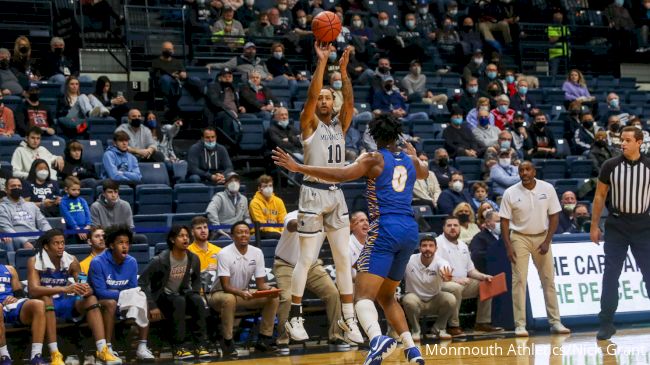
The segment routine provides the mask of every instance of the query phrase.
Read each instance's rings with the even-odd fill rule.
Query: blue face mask
[[[497,76],[497,72],[493,71],[489,71],[488,73],[487,71],[487,77],[490,79],[495,79]]]
[[[333,81],[332,86],[335,90],[339,90],[342,89],[342,81],[340,80],[335,80],[337,81]]]
[[[460,126],[462,124],[463,120],[462,118],[451,118],[451,120],[450,120],[453,125]]]
[[[503,114],[507,113],[508,109],[508,106],[506,105],[499,105],[498,107],[498,111]]]
[[[624,0],[615,0],[615,4],[620,7],[622,7],[624,4]]]
[[[500,141],[500,146],[501,150],[509,150],[511,146],[511,142],[509,141],[502,141],[501,143]]]
[[[484,127],[488,125],[489,125],[490,122],[489,117],[479,117],[478,119],[480,126]]]
[[[526,95],[528,90],[528,87],[522,86],[518,88],[518,92],[522,95]]]
[[[609,103],[610,107],[614,108],[618,108],[619,106],[619,99],[611,99]]]
[[[212,141],[214,142],[205,142],[204,140],[204,145],[206,148],[211,150],[215,148],[216,146],[216,142]]]
[[[329,55],[329,60],[332,62],[336,61],[337,57],[337,53],[335,52],[331,52]]]
[[[509,75],[505,77],[506,82],[509,83],[514,83],[515,79],[514,76],[510,75]]]
[[[467,90],[470,94],[474,94],[478,92],[478,86],[469,86],[468,88],[467,86]]]
[[[154,120],[146,120],[144,123],[144,125],[151,129],[155,128],[157,125],[157,120],[153,119]]]

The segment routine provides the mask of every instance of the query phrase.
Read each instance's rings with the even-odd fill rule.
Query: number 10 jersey
[[[343,167],[345,163],[345,135],[343,132],[341,124],[338,119],[338,117],[334,117],[329,125],[319,120],[317,128],[311,136],[302,141],[304,152],[304,164],[309,166],[330,167]],[[310,176],[305,175],[303,180],[307,181],[321,183],[333,183]]]

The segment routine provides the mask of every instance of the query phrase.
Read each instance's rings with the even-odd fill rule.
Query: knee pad
[[[98,303],[95,303],[85,308],[85,311],[88,312],[92,310],[97,309],[101,310],[102,306]]]

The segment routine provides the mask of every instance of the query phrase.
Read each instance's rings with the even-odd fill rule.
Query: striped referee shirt
[[[599,176],[599,181],[610,186],[610,203],[613,210],[621,213],[632,214],[644,214],[648,212],[650,208],[650,158],[643,155],[636,161],[629,161],[623,155],[619,155],[604,162],[601,168]]]

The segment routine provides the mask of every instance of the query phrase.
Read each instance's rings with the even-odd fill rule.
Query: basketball
[[[342,27],[341,22],[339,18],[335,13],[328,11],[323,11],[313,18],[311,25],[314,36],[318,41],[326,43],[333,42],[338,36],[341,31]]]

